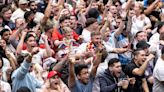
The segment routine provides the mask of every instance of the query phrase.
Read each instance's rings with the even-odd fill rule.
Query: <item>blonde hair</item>
[[[138,2],[140,1],[134,3],[137,4],[138,4],[140,9],[141,11],[142,9],[141,13],[144,13],[144,7],[142,3],[143,2]]]
[[[69,27],[64,27],[63,30],[64,35],[65,34],[69,32],[70,32],[74,31]]]

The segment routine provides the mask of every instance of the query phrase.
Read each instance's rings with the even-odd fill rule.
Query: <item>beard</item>
[[[31,11],[35,14],[37,11],[37,9],[31,9]]]

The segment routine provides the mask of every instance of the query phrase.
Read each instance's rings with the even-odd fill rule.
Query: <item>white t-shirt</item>
[[[40,12],[36,12],[36,13],[34,17],[34,22],[39,23],[40,23],[41,19],[42,20],[44,16],[44,14]]]
[[[24,20],[24,17],[25,11],[24,11],[19,8],[15,11],[14,11],[11,17],[11,19],[14,23],[15,21],[15,19],[19,18],[23,18]]]
[[[156,33],[152,35],[149,41],[151,44],[158,44],[160,39],[160,34],[158,33]]]
[[[85,43],[89,42],[91,39],[91,32],[85,29],[83,29],[82,36],[84,40]]]
[[[42,65],[43,62],[42,62],[44,58],[44,55],[45,49],[39,49],[39,52],[37,54],[33,55],[32,59],[32,63],[37,63]],[[30,53],[26,50],[22,50],[21,54],[22,53],[25,54]]]
[[[11,92],[11,85],[10,87],[9,83],[5,82],[0,80],[0,86],[2,91],[5,92]]]
[[[132,25],[131,32],[132,36],[135,36],[138,31],[142,31],[144,26],[147,24],[151,24],[151,22],[149,18],[145,16],[143,20],[140,19],[141,16],[138,17],[134,16],[132,18]]]
[[[157,61],[157,62],[154,69],[153,75],[154,79],[153,92],[163,92],[164,90],[164,83],[163,85],[164,79],[164,60],[161,59],[161,56]]]
[[[2,73],[3,71],[2,77],[4,81],[7,81],[6,71],[10,68],[11,68],[9,60],[5,58],[2,58],[3,62]]]

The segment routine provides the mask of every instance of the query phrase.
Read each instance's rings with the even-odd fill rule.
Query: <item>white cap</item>
[[[28,4],[28,1],[26,0],[19,0],[19,4]]]

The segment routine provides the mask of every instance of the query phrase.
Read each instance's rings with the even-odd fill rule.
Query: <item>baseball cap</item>
[[[138,48],[143,48],[141,49],[149,48],[151,46],[144,40],[140,41],[139,41],[136,46]]]
[[[59,75],[57,76],[61,77],[61,73],[60,73],[56,71],[50,71],[48,74],[47,78],[49,79],[56,75]]]
[[[19,0],[19,4],[27,4],[29,2],[26,0]]]

